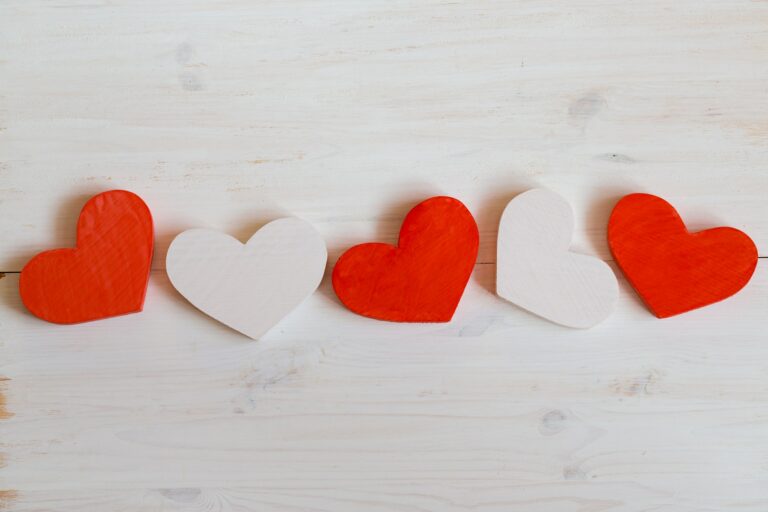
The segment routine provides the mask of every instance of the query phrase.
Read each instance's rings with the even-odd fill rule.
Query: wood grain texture
[[[314,224],[328,244],[330,261],[363,239],[395,244],[403,217],[420,199],[440,194],[457,197],[473,212],[480,229],[479,263],[451,324],[403,325],[372,321],[349,312],[336,299],[328,282],[264,338],[254,344],[180,300],[161,270],[152,273],[144,314],[73,326],[50,326],[26,314],[18,299],[16,273],[0,279],[0,372],[10,418],[0,420],[0,510],[18,512],[192,511],[475,512],[764,512],[768,507],[768,350],[764,329],[768,300],[768,269],[761,259],[751,284],[730,300],[660,322],[649,314],[623,280],[616,313],[589,332],[565,329],[510,306],[494,295],[497,222],[511,196],[534,187],[550,188],[568,199],[575,211],[574,251],[610,258],[604,234],[611,209],[622,195],[640,191],[655,193],[674,204],[692,230],[727,224],[751,234],[762,256],[768,256],[767,2],[747,0],[611,2],[606,0],[498,1],[139,1],[5,0],[0,24],[0,272],[15,272],[39,250],[75,245],[74,221],[88,197],[108,189],[123,188],[138,192],[154,213],[157,234],[154,269],[162,269],[168,244],[176,234],[193,227],[215,228],[244,240],[268,220],[294,214]]]
[[[317,289],[326,270],[327,252],[323,239],[311,225],[300,219],[287,217],[273,221],[260,229],[244,244],[230,236],[213,230],[199,229],[188,230],[178,235],[171,244],[166,261],[168,277],[178,292],[204,313],[254,339],[258,339],[287,315]]]
[[[504,210],[500,220],[497,250],[496,292],[499,296],[537,315],[564,326],[579,328],[591,327],[606,319],[614,310],[618,294],[618,284],[611,268],[603,261],[593,256],[574,253],[569,250],[573,233],[574,215],[569,203],[555,192],[544,189],[532,189],[513,198]]]
[[[9,379],[3,376],[0,376],[0,420],[4,420],[10,418],[13,414],[7,410],[6,405],[6,399],[4,394],[6,390],[6,383]]]

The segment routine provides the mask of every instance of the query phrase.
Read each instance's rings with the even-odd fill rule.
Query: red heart
[[[19,285],[22,302],[35,316],[54,323],[71,324],[142,311],[147,286],[153,250],[153,225],[149,208],[136,194],[121,190],[113,190],[94,196],[83,207],[77,224],[77,247],[73,249],[58,249],[42,252],[30,260],[22,270]]]
[[[439,196],[425,200],[410,211],[402,224],[397,247],[381,243],[368,243],[355,246],[346,251],[336,263],[332,278],[334,290],[344,305],[358,314],[377,319],[404,322],[446,322],[450,320],[460,300],[476,261],[479,242],[478,228],[470,212],[460,201],[450,197]]]
[[[754,242],[744,233],[731,227],[721,227],[689,234],[676,210],[661,198],[647,194],[630,194],[621,199],[612,211],[608,226],[608,242],[613,256],[631,284],[652,312],[659,318],[669,317],[720,301],[736,293],[748,283],[756,267],[758,255]]]

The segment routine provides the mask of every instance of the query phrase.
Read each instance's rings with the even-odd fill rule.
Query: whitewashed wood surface
[[[576,331],[553,325],[494,297],[496,227],[504,206],[515,194],[533,186],[547,187],[566,197],[576,212],[575,250],[608,258],[604,231],[610,208],[623,193],[641,191],[658,194],[677,206],[692,229],[727,223],[752,235],[763,258],[768,255],[768,2],[759,0],[513,1],[82,1],[2,0],[0,6],[0,272],[0,429],[0,511],[460,511],[548,512],[639,511],[768,511],[768,260],[761,259],[753,282],[732,300],[675,318],[658,320],[643,309],[622,278],[617,313],[592,330]],[[454,194],[476,214],[482,235],[479,263],[454,320],[446,325],[394,325],[355,316],[337,303],[328,282],[260,342],[253,342],[197,312],[171,288],[162,266],[170,239],[188,227],[208,227],[246,238],[268,220],[289,214],[311,221],[327,241],[331,263],[349,245],[366,241],[395,242],[398,225],[411,205],[432,194]],[[18,299],[16,271],[38,250],[72,244],[77,213],[90,194],[123,187],[140,194],[154,211],[158,247],[144,314],[77,326],[51,326],[26,314]]]

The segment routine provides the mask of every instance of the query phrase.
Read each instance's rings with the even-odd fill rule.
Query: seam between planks
[[[21,270],[0,270],[0,274],[20,274]],[[494,265],[497,263],[495,262],[476,262],[474,266],[487,265]],[[152,268],[150,272],[157,272],[166,271],[166,267],[162,267],[158,268]],[[759,256],[757,260],[764,260],[768,259],[768,256]],[[606,262],[612,263],[616,260],[611,259],[607,259]]]

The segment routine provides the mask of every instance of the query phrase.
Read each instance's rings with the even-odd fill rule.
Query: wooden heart
[[[95,320],[142,311],[149,275],[153,250],[153,224],[149,208],[136,194],[122,190],[113,190],[96,195],[84,205],[78,220],[76,248],[50,250],[38,254],[27,263],[21,272],[19,288],[23,303],[35,316],[54,323],[69,324]]]
[[[192,229],[179,234],[170,244],[166,260],[167,273],[173,286],[193,305],[211,317],[253,339],[258,339],[315,291],[322,280],[327,259],[326,245],[320,235],[308,222],[295,218],[282,218],[269,223],[255,233],[245,245],[229,235],[206,229]]]
[[[333,284],[335,292],[344,305],[358,314],[377,319],[401,322],[446,322],[451,319],[460,300],[476,261],[479,242],[478,228],[472,215],[460,201],[450,197],[438,196],[423,201],[408,213],[401,227],[398,246],[379,243],[368,243],[355,246],[346,251],[338,260],[333,271]]]
[[[608,242],[613,256],[631,284],[652,312],[660,319],[676,315],[720,301],[736,293],[748,283],[756,267],[758,255],[755,243],[744,233],[731,227],[720,227],[693,233],[688,232],[678,212],[666,201],[653,195],[636,193],[623,197],[613,209],[608,226]]]
[[[499,227],[497,251],[497,295],[543,318],[568,327],[583,328],[594,326],[609,316],[615,308],[618,294],[618,281],[609,265],[597,258],[569,251],[574,225],[573,211],[566,200],[553,192],[541,189],[533,189],[521,194],[508,203],[502,215]]]

